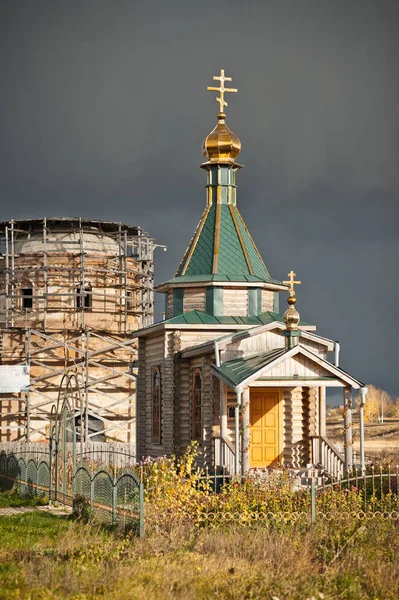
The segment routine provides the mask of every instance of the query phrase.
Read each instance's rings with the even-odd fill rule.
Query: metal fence
[[[171,459],[146,460],[132,469],[118,466],[114,462],[108,467],[89,460],[83,451],[80,461],[76,456],[74,444],[68,441],[67,428],[61,425],[50,447],[28,448],[25,455],[21,446],[17,455],[8,449],[0,452],[0,483],[9,489],[16,487],[25,495],[47,495],[49,499],[70,505],[77,501],[82,502],[91,514],[105,522],[131,526],[140,536],[144,536],[144,503],[148,530],[156,528],[165,530],[179,520],[189,522],[200,527],[240,524],[245,526],[309,524],[319,520],[331,521],[381,519],[399,520],[399,469],[369,467],[365,474],[355,468],[350,478],[332,483],[314,476],[301,481],[294,473],[287,471],[252,472],[245,476],[233,477],[224,472],[218,474],[199,470],[181,472]]]
[[[136,530],[139,535],[143,537],[144,527],[144,498],[143,485],[139,480],[134,472],[129,469],[123,469],[113,473],[109,470],[102,468],[93,471],[82,462],[73,469],[69,469],[69,465],[61,458],[53,460],[50,454],[44,452],[39,459],[18,456],[0,451],[0,482],[3,488],[10,489],[16,488],[21,494],[31,496],[37,495],[46,496],[51,500],[71,506],[77,501],[84,504],[89,512],[96,518],[108,523],[127,525]]]

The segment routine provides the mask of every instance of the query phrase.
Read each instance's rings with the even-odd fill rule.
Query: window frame
[[[191,398],[191,440],[201,443],[203,439],[203,408],[202,404],[203,396],[203,384],[202,369],[198,367],[193,370],[192,375]],[[199,419],[196,419],[196,409],[199,408]],[[196,388],[196,382],[199,377],[200,387]],[[199,404],[197,400],[197,393],[199,389]],[[197,430],[199,425],[199,431]]]
[[[93,288],[91,284],[88,282],[83,284],[78,285],[75,292],[75,300],[76,310],[91,310],[92,308]]]
[[[133,290],[126,290],[125,302],[126,304],[126,311],[129,313],[134,311],[134,299]]]
[[[33,309],[33,298],[34,296],[33,291],[33,286],[31,287],[21,288],[21,306],[22,310],[24,310],[29,311]],[[26,306],[25,303],[26,301],[30,302],[30,306]],[[30,291],[30,293],[26,294],[27,291]]]
[[[160,366],[153,366],[151,372],[151,442],[157,444],[162,444],[162,380]],[[155,388],[155,379],[157,375],[159,384]],[[156,428],[153,426],[158,421]]]

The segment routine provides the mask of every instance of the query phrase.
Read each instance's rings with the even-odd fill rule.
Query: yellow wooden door
[[[252,389],[250,395],[250,430],[251,434],[250,453],[250,467],[265,467],[279,460],[279,392],[259,389]]]

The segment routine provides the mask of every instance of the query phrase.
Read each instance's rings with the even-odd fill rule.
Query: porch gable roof
[[[331,376],[344,382],[356,389],[358,389],[364,385],[361,382],[355,379],[347,373],[299,344],[289,350],[282,348],[275,349],[247,357],[234,359],[223,363],[218,367],[212,364],[212,369],[215,375],[237,391],[241,390],[255,380],[262,376],[266,376],[268,371],[279,364],[299,354],[309,359],[327,371]],[[322,381],[326,378],[322,376],[314,379]],[[294,377],[291,381],[295,382]]]

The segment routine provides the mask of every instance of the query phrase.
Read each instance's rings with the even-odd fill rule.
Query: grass
[[[36,496],[32,494],[20,495],[16,489],[4,490],[0,490],[0,508],[13,507],[31,507],[47,505],[48,503],[48,498],[45,496]]]
[[[108,530],[96,523],[86,524],[66,518],[35,512],[0,518],[0,600],[90,600],[94,599],[155,600],[183,599],[188,600],[222,599],[231,600],[257,599],[304,600],[312,596],[316,598],[354,600],[376,599],[395,600],[399,597],[399,529],[395,522],[369,520],[366,525],[363,521],[328,523],[319,522],[314,526],[276,530],[239,528],[195,530],[181,524],[141,540]]]

